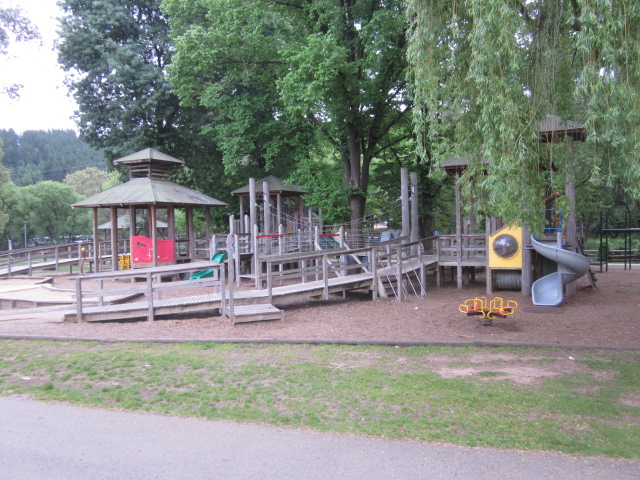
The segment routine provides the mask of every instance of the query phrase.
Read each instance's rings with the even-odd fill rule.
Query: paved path
[[[19,397],[0,398],[0,470],[2,478],[34,480],[64,478],[100,479],[268,479],[452,479],[613,479],[620,480],[640,478],[640,462],[616,461],[598,458],[576,458],[562,455],[423,444],[220,422],[103,410],[38,402]]]

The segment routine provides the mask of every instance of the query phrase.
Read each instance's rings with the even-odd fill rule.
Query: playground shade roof
[[[73,204],[72,208],[80,207],[85,208],[123,207],[139,205],[153,205],[160,206],[171,205],[179,207],[193,206],[198,207],[219,207],[228,206],[224,202],[192,190],[167,180],[162,180],[146,178],[135,178],[127,182]]]
[[[263,186],[263,182],[267,181],[269,185],[270,194],[279,193],[285,196],[299,196],[308,193],[307,191],[303,190],[297,185],[285,185],[283,181],[279,178],[271,175],[256,181],[256,193],[264,193]],[[234,195],[244,196],[249,195],[249,183],[247,185],[231,192]]]
[[[577,141],[586,141],[586,130],[582,124],[571,120],[564,120],[555,115],[547,115],[544,119],[539,122],[538,127],[539,135],[541,141],[550,143],[560,141],[565,135],[570,137]]]
[[[183,161],[152,148],[148,148],[113,161],[114,164],[121,165],[147,163],[160,163],[178,165],[184,165]]]
[[[452,157],[447,160],[443,163],[443,167],[446,171],[451,172],[459,171],[463,170],[469,166],[470,162],[468,157],[464,156],[455,156],[457,157]],[[482,162],[485,164],[489,164],[490,163],[488,159],[486,159]]]

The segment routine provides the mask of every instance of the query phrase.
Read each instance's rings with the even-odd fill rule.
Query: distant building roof
[[[72,208],[81,207],[85,208],[118,206],[123,207],[134,205],[152,205],[160,206],[171,205],[179,207],[191,206],[208,207],[218,207],[227,206],[226,203],[187,188],[167,180],[162,180],[147,178],[134,178],[127,182],[73,204]]]
[[[560,141],[565,135],[571,137],[577,141],[586,141],[586,130],[582,124],[571,120],[563,120],[558,116],[549,114],[539,122],[538,127],[539,135],[541,141],[549,143]]]
[[[271,194],[276,193],[280,193],[284,196],[299,196],[308,193],[307,191],[303,190],[297,185],[285,185],[281,179],[272,175],[266,177],[256,181],[256,193],[264,193],[263,188],[263,182],[267,181],[269,185],[269,190]],[[247,185],[231,192],[234,195],[238,195],[242,196],[249,195],[249,183]]]

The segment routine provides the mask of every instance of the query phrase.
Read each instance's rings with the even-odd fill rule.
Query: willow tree
[[[462,183],[469,188],[472,178],[482,178],[480,188],[475,184],[475,199],[478,206],[508,221],[519,220],[539,231],[542,225],[541,202],[549,191],[563,193],[564,180],[568,174],[580,176],[579,181],[607,185],[618,184],[629,196],[640,197],[640,166],[638,161],[640,109],[640,4],[636,0],[600,1],[570,0],[545,0],[498,2],[491,0],[467,0],[463,2],[444,2],[433,0],[409,0],[408,16],[410,24],[408,55],[415,95],[414,124],[423,158],[429,158],[437,166],[452,156],[464,156],[471,162]],[[538,124],[548,114],[583,123],[588,134],[587,142],[577,156],[569,153],[567,148],[540,142]]]

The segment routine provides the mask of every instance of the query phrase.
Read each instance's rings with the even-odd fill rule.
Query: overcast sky
[[[0,129],[14,129],[18,134],[28,130],[76,129],[75,123],[70,119],[77,107],[64,84],[64,74],[57,64],[57,54],[53,47],[56,37],[57,19],[62,14],[56,4],[57,0],[0,0],[1,6],[20,6],[39,29],[42,37],[42,46],[35,42],[18,42],[11,45],[9,55],[0,58],[0,84],[4,85],[16,83],[24,85],[18,99],[12,100],[0,93]]]

